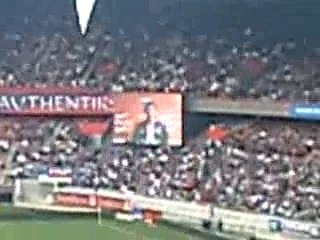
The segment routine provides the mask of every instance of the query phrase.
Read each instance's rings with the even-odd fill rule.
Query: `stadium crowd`
[[[234,44],[226,39],[203,36],[187,37],[180,34],[171,34],[162,38],[155,38],[145,30],[141,30],[138,37],[131,38],[121,29],[114,36],[96,27],[84,41],[70,34],[57,33],[53,35],[25,36],[17,34],[8,34],[2,40],[7,47],[3,57],[0,75],[0,85],[34,85],[43,86],[58,85],[63,86],[68,85],[86,87],[115,92],[132,91],[151,91],[180,92],[191,95],[209,96],[214,98],[249,99],[257,99],[265,101],[306,102],[316,102],[320,100],[319,62],[317,57],[306,56],[300,59],[294,58],[296,43],[292,40],[269,47],[258,46],[251,37],[253,33],[250,28],[244,30],[244,41]]]
[[[21,121],[17,120],[13,127],[16,140],[1,140],[0,145],[2,153],[6,157],[11,151],[11,163],[16,175],[27,177],[33,177],[40,173],[47,173],[48,169],[63,169],[64,174],[72,173],[74,185],[86,187],[99,187],[118,190],[124,192],[135,192],[149,196],[180,200],[212,202],[218,206],[245,210],[249,210],[292,218],[319,221],[320,150],[319,140],[320,130],[317,126],[311,126],[307,124],[279,122],[272,120],[251,121],[240,129],[233,130],[233,126],[228,126],[229,131],[225,138],[218,140],[211,140],[204,136],[191,140],[182,148],[165,146],[156,148],[124,145],[114,146],[107,151],[103,148],[88,147],[87,142],[77,131],[76,127],[70,122],[50,121],[37,122],[33,120]],[[15,144],[16,151],[12,153],[12,144]],[[37,126],[37,131],[32,130]]]
[[[115,189],[125,192],[131,191],[149,196],[183,200],[212,202],[218,206],[249,210],[292,218],[320,221],[320,129],[318,125],[260,120],[251,122],[245,127],[229,132],[224,139],[213,141],[202,136],[189,142],[182,148],[166,146],[155,148],[127,146],[114,146],[108,150],[87,147],[88,141],[78,133],[72,121],[28,120],[2,120],[0,128],[2,133],[0,142],[2,166],[7,169],[10,164],[17,176],[32,177],[54,166],[72,174],[74,185]],[[7,34],[3,40],[9,49],[3,56],[0,77],[0,86],[27,86],[46,87],[55,85],[93,88],[97,90],[114,92],[135,91],[151,91],[180,92],[195,96],[206,96],[214,98],[249,99],[265,101],[316,102],[320,100],[319,62],[310,57],[299,60],[290,57],[296,46],[294,42],[280,43],[271,48],[259,47],[249,39],[253,33],[249,27],[244,33],[246,41],[235,45],[222,38],[195,37],[191,39],[178,35],[156,40],[144,30],[138,39],[129,39],[121,29],[116,37],[97,28],[83,42],[69,34],[58,33],[53,36],[27,36]]]

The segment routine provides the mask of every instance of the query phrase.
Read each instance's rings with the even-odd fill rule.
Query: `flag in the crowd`
[[[228,136],[228,130],[224,128],[213,125],[211,125],[207,131],[207,137],[212,140],[217,141],[222,140],[226,137]]]

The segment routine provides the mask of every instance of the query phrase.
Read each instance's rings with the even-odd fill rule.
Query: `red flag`
[[[207,132],[207,137],[212,140],[223,140],[226,136],[227,138],[228,132],[228,130],[223,128],[212,125],[213,126],[210,126]]]
[[[85,135],[86,136],[102,135],[108,130],[109,126],[109,124],[105,121],[79,121],[78,124],[78,128],[81,134]]]

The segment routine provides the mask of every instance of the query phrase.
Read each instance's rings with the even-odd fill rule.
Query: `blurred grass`
[[[0,207],[0,239],[3,240],[104,240],[108,239],[123,240],[182,240],[196,240],[203,239],[218,240],[222,239],[211,235],[195,232],[183,227],[173,226],[167,223],[155,227],[151,227],[139,222],[131,223],[121,222],[113,219],[109,216],[104,216],[101,225],[98,225],[96,215],[94,214],[66,214],[20,209],[9,207]]]

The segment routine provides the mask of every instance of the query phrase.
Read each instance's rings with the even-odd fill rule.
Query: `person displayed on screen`
[[[164,145],[168,143],[168,135],[167,128],[165,124],[158,120],[158,113],[156,105],[151,101],[144,103],[144,112],[146,116],[146,119],[137,126],[134,132],[133,141],[135,144],[140,145]]]

